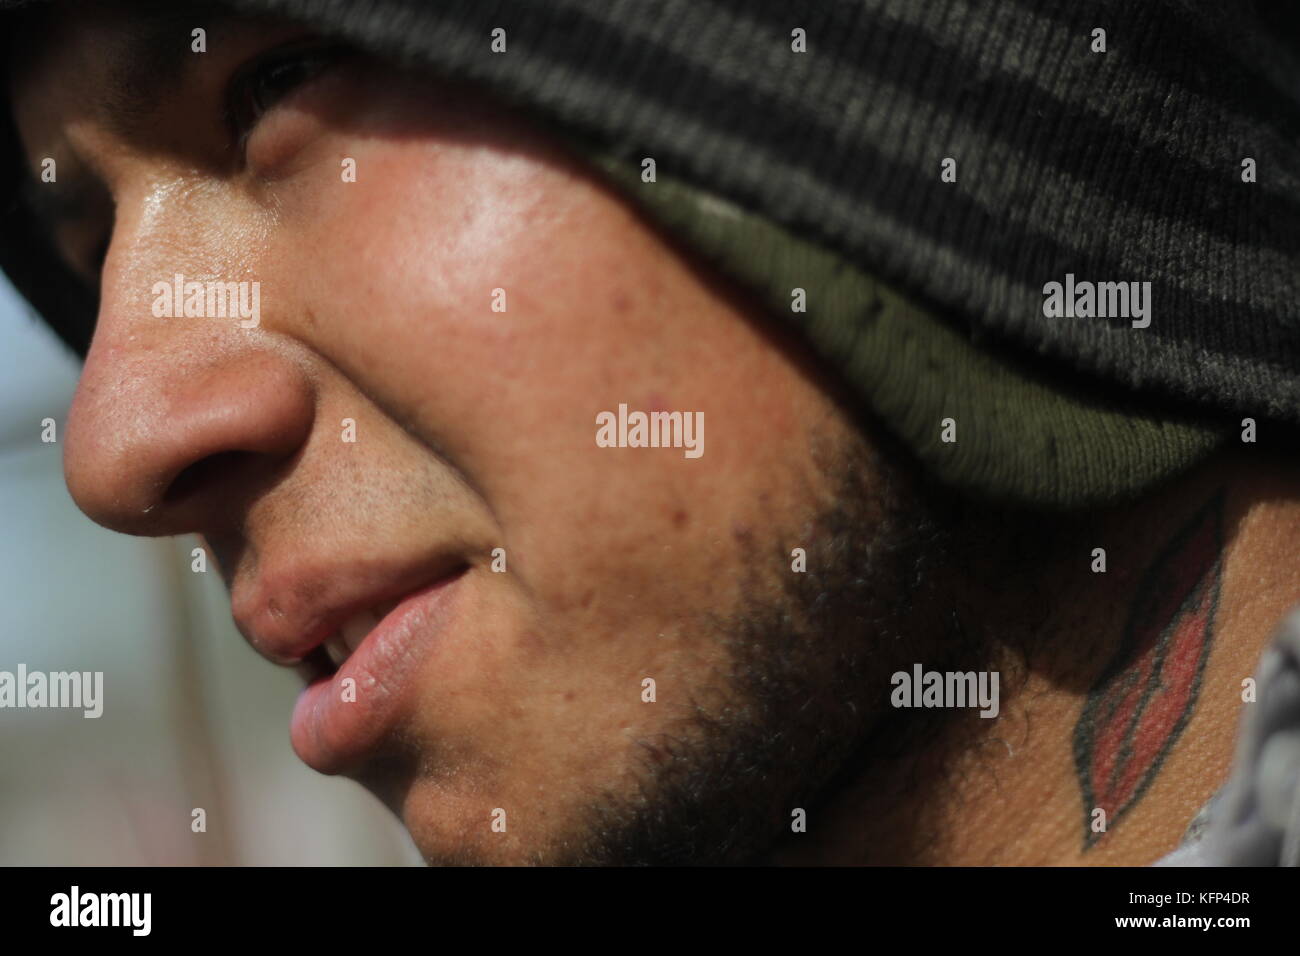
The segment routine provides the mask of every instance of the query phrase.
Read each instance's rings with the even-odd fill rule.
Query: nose
[[[116,208],[109,251],[104,264],[97,327],[68,417],[64,450],[64,474],[74,501],[96,523],[134,535],[216,534],[240,525],[254,494],[303,447],[313,428],[316,395],[303,355],[289,337],[272,332],[270,326],[292,313],[292,305],[260,291],[278,286],[272,260],[249,241],[251,214],[226,191],[161,174],[156,164],[127,157],[114,168]],[[178,273],[215,291],[222,281],[258,290],[260,325],[249,326],[226,309],[181,307],[177,296],[166,309],[164,291]]]
[[[113,330],[93,344],[68,419],[64,457],[66,483],[77,505],[97,523],[125,533],[150,536],[217,532],[237,524],[244,510],[270,477],[288,463],[306,443],[314,420],[314,390],[306,373],[284,350],[271,347],[264,333],[219,320],[190,320],[189,325],[154,334],[125,335]],[[196,321],[207,321],[212,328],[194,328]]]

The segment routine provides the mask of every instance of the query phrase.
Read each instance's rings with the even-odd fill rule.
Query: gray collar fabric
[[[1244,709],[1233,765],[1228,781],[1194,818],[1180,847],[1157,862],[1157,866],[1300,866],[1300,607],[1287,615],[1256,669],[1255,699]]]

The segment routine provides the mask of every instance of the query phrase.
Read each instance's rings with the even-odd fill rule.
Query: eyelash
[[[262,117],[293,90],[315,78],[335,63],[343,51],[341,45],[317,42],[305,45],[301,44],[279,49],[256,59],[237,70],[231,79],[226,94],[223,118],[233,144],[241,156],[247,140]],[[279,87],[268,87],[268,83],[277,83]]]

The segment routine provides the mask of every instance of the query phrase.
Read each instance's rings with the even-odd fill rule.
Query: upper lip
[[[408,562],[370,561],[340,565],[336,561],[322,566],[300,561],[292,566],[263,568],[256,578],[246,584],[237,581],[232,590],[231,605],[236,625],[259,653],[279,664],[296,664],[322,644],[354,614],[387,602],[398,600],[461,569],[467,562],[445,554],[430,559]]]

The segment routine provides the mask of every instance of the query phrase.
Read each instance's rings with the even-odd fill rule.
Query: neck
[[[959,865],[1147,865],[1176,848],[1195,814],[1225,782],[1244,706],[1244,685],[1286,611],[1300,598],[1300,573],[1292,553],[1300,530],[1300,496],[1293,478],[1249,475],[1220,463],[1136,505],[1103,515],[1014,602],[1003,592],[972,607],[996,638],[991,666],[999,671],[1001,699],[997,718],[980,718],[978,708],[959,711],[900,756],[874,765],[808,818],[808,829],[775,854],[781,862]],[[1095,548],[1105,549],[1105,572],[1101,571]]]

